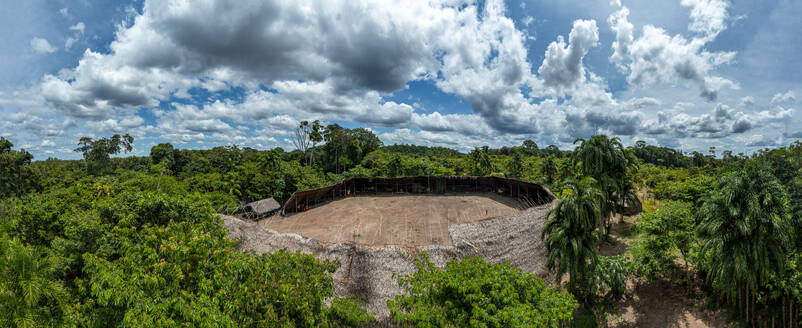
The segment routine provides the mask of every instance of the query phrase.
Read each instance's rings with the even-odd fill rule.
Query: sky
[[[372,129],[385,144],[409,143],[469,150],[476,146],[514,146],[529,138],[542,147],[572,148],[574,140],[600,133],[619,137],[626,146],[640,140],[685,151],[706,151],[711,147],[749,153],[762,148],[783,146],[802,139],[802,115],[796,113],[802,93],[802,1],[785,0],[567,1],[440,0],[424,1],[329,0],[289,1],[233,0],[145,0],[123,1],[57,0],[0,1],[0,28],[5,36],[0,46],[0,135],[34,154],[36,159],[80,157],[74,150],[80,137],[99,137],[128,133],[135,137],[133,155],[147,155],[151,146],[167,141],[179,148],[208,148],[220,145],[293,149],[290,137],[301,119]]]

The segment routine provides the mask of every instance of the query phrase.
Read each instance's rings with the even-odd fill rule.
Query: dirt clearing
[[[453,224],[469,223],[518,213],[521,205],[516,199],[489,193],[479,194],[435,195],[380,195],[352,197],[336,200],[300,213],[295,213],[283,218],[279,214],[258,222],[263,227],[281,232],[290,232],[313,238],[325,243],[351,242],[362,245],[379,246],[395,245],[403,246],[451,245],[452,241],[448,233],[448,227]]]

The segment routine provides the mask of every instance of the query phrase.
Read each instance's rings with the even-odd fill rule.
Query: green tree
[[[595,135],[587,140],[580,138],[573,143],[580,143],[573,153],[573,161],[583,175],[593,177],[597,182],[600,190],[604,193],[606,201],[601,204],[601,215],[599,223],[599,232],[605,234],[609,232],[609,220],[613,214],[622,214],[628,201],[630,206],[637,198],[634,191],[634,187],[628,176],[628,170],[631,164],[618,137],[610,138],[604,135]]]
[[[785,267],[786,256],[791,246],[791,228],[789,219],[787,194],[782,186],[766,168],[758,163],[750,161],[743,170],[730,174],[722,179],[716,191],[711,193],[704,203],[701,210],[701,221],[697,229],[700,245],[700,254],[706,262],[708,277],[714,287],[727,293],[730,299],[737,299],[747,322],[754,318],[755,292],[766,283],[769,276],[782,273]]]
[[[69,296],[66,290],[56,278],[55,261],[40,248],[23,245],[18,239],[11,239],[3,233],[0,237],[0,326],[7,327],[44,327],[56,325],[62,316],[62,305]]]
[[[398,177],[403,175],[404,173],[404,169],[402,160],[400,155],[398,154],[394,154],[393,153],[392,158],[388,164],[388,169],[390,178],[391,177]]]
[[[489,155],[487,146],[480,147],[475,147],[473,151],[469,155],[470,159],[472,162],[472,169],[471,174],[475,176],[484,176],[489,174],[492,170],[492,163]]]
[[[541,173],[545,180],[546,184],[553,185],[555,182],[555,178],[557,174],[557,167],[554,156],[550,155],[544,160],[541,170]]]
[[[312,152],[310,150],[308,166],[314,166],[314,161],[313,157],[314,153],[314,149],[319,142],[323,141],[323,126],[321,125],[319,120],[315,120],[311,125],[309,131],[309,138],[311,145]]]
[[[88,137],[82,137],[78,143],[79,147],[74,150],[77,152],[81,152],[87,163],[87,169],[91,174],[95,174],[108,172],[109,168],[109,159],[110,155],[118,154],[122,151],[129,152],[133,149],[133,144],[134,138],[127,134],[123,136],[116,134],[109,138],[102,138],[95,140]]]
[[[556,207],[550,210],[547,215],[541,238],[545,239],[545,244],[548,252],[547,265],[552,271],[556,266],[558,281],[566,272],[570,274],[569,288],[577,297],[586,298],[587,294],[586,286],[583,286],[589,268],[593,267],[597,258],[597,254],[595,246],[598,236],[594,231],[601,214],[599,204],[604,199],[604,195],[593,186],[595,182],[590,176],[578,181],[571,179],[565,182],[567,196],[560,200]]]
[[[9,197],[14,195],[18,196],[24,193],[38,189],[38,179],[30,166],[33,155],[23,149],[18,151],[12,150],[13,144],[7,139],[0,137],[0,198]]]
[[[534,141],[530,140],[527,140],[523,141],[522,146],[527,155],[532,156],[538,155],[537,154],[539,150],[538,146]]]
[[[523,176],[525,167],[525,161],[523,156],[519,150],[514,151],[512,156],[508,159],[507,163],[507,167],[510,177],[519,179]]]
[[[674,201],[667,201],[660,208],[643,212],[636,224],[636,229],[643,234],[641,239],[633,248],[634,265],[641,275],[651,279],[670,273],[675,266],[676,254],[679,253],[685,265],[686,273],[689,273],[688,266],[691,260],[690,256],[692,248],[696,246],[695,230],[693,208],[690,203]]]
[[[542,279],[532,274],[523,272],[506,264],[496,264],[485,262],[480,256],[446,263],[445,269],[438,269],[423,252],[414,262],[418,272],[398,278],[404,293],[387,302],[393,318],[397,323],[421,327],[558,327],[570,322],[577,303],[571,295],[547,286]]]

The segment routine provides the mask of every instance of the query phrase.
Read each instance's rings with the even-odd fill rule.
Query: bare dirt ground
[[[327,243],[351,242],[362,245],[381,246],[391,245],[404,246],[452,245],[448,230],[448,225],[475,222],[490,218],[507,216],[518,212],[519,203],[514,199],[490,193],[483,194],[433,195],[382,195],[351,197],[338,200],[310,209],[305,212],[291,214],[286,218],[276,215],[260,221],[260,225],[266,228],[282,232],[292,232]]]
[[[732,327],[718,312],[705,309],[700,302],[699,292],[688,291],[687,287],[672,283],[664,282],[647,282],[640,279],[630,279],[627,283],[627,290],[623,298],[618,305],[618,311],[609,317],[607,326],[620,328],[629,327],[678,327],[689,328]],[[613,244],[603,243],[599,251],[601,255],[608,256],[621,254],[625,253],[629,244],[632,240],[630,232],[637,217],[627,217],[624,222],[618,222],[617,217],[612,228],[611,237],[617,242]]]

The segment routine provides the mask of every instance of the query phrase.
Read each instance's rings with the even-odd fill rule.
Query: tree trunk
[[[746,315],[746,320],[747,326],[750,322],[749,309],[749,288],[747,287],[745,291],[745,301],[746,311],[745,309]]]

